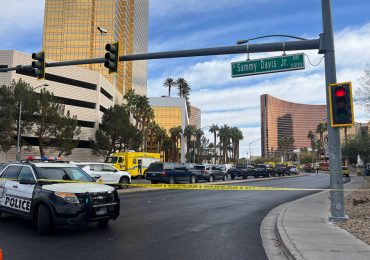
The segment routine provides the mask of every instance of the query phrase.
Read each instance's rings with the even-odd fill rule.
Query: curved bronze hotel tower
[[[261,110],[261,144],[262,156],[265,157],[278,151],[278,141],[285,136],[293,136],[295,141],[294,146],[295,148],[310,147],[310,141],[307,136],[309,130],[315,131],[318,124],[325,121],[326,115],[326,105],[315,105],[301,104],[285,101],[265,94],[260,96]]]

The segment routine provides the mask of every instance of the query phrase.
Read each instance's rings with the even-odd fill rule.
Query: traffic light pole
[[[343,178],[342,171],[342,163],[340,143],[340,132],[338,127],[333,128],[330,123],[329,90],[329,84],[337,83],[336,74],[334,38],[331,5],[331,0],[322,0],[322,10],[323,32],[323,49],[319,52],[324,54],[325,63],[326,93],[327,115],[328,121],[327,125],[328,133],[328,137],[330,180],[331,215],[328,219],[333,222],[346,220],[348,218],[345,214],[344,203]]]
[[[288,51],[307,50],[314,50],[321,49],[322,39],[322,34],[320,38],[307,40],[297,41],[278,42],[257,44],[225,46],[221,47],[206,48],[183,50],[149,53],[125,55],[119,57],[119,61],[125,61],[146,60],[170,58],[189,57],[204,56],[237,54],[252,53]],[[45,63],[45,67],[55,67],[79,65],[104,63],[107,60],[104,58],[91,58],[93,59],[88,59],[65,61]],[[32,67],[28,65],[17,65],[19,66],[7,68],[1,68],[0,72],[5,72],[17,70],[30,70]]]

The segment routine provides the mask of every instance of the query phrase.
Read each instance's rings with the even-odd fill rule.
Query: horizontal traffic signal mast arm
[[[219,55],[239,54],[246,53],[253,53],[270,52],[285,51],[308,50],[316,49],[323,52],[323,36],[321,33],[320,38],[300,41],[293,41],[269,43],[255,44],[237,45],[220,47],[206,48],[182,50],[161,52],[124,55],[119,57],[119,61],[129,61],[142,60],[161,59],[167,58],[188,57]],[[104,58],[94,58],[92,59],[76,60],[56,62],[46,63],[44,67],[55,67],[75,65],[92,64],[103,63],[107,60]],[[20,69],[27,69],[32,66],[26,66],[18,65],[20,66],[9,68],[4,68],[0,69],[0,72],[5,72]]]

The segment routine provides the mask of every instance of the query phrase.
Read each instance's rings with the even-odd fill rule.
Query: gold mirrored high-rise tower
[[[104,56],[105,52],[105,44],[119,41],[120,45],[119,55],[138,53],[145,53],[148,49],[148,18],[149,0],[45,0],[45,10],[43,40],[43,48],[47,59],[58,61],[95,58]],[[138,94],[146,95],[147,85],[147,61],[135,61],[133,62],[120,62],[118,66],[118,70],[116,74],[108,74],[108,69],[102,64],[79,65],[85,68],[99,72],[105,77],[123,94],[133,88]],[[105,28],[98,31],[98,27]]]

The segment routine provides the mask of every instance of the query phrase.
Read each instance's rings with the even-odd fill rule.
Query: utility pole
[[[342,171],[342,162],[340,146],[340,133],[339,128],[332,128],[329,121],[327,125],[328,133],[328,140],[330,172],[330,181],[331,215],[328,219],[333,222],[346,220],[348,218],[345,214],[344,203],[343,178]],[[331,0],[322,0],[322,10],[323,32],[322,42],[323,46],[319,53],[324,53],[325,65],[326,92],[327,116],[330,119],[329,96],[329,92],[328,88],[329,84],[337,83],[336,74],[334,38],[332,16]]]

